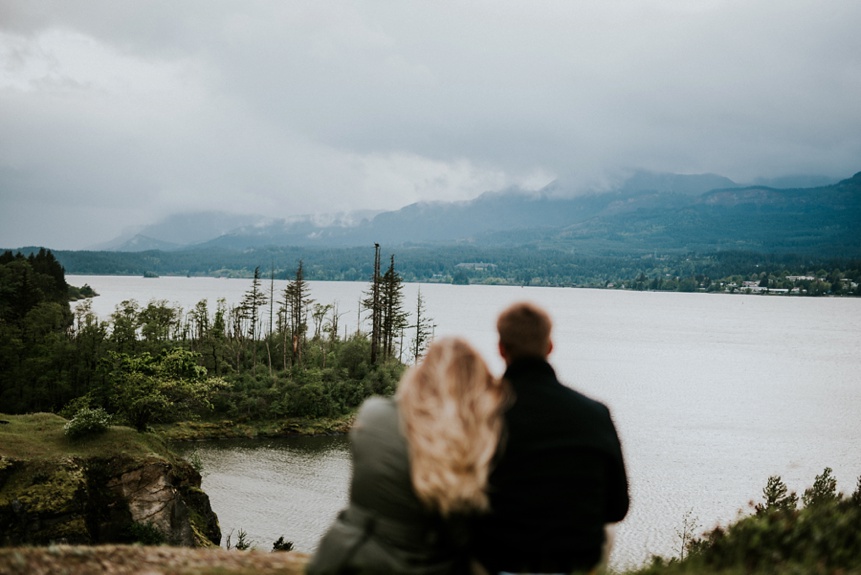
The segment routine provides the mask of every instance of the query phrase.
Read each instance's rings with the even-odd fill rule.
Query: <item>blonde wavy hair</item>
[[[486,491],[491,462],[502,433],[502,414],[509,396],[506,383],[493,377],[482,357],[464,339],[449,337],[433,341],[422,362],[408,371],[401,380],[396,395],[401,424],[409,447],[412,483],[421,501],[445,516],[455,512],[483,511],[489,506]]]

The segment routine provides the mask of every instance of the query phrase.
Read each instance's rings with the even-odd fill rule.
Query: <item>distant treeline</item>
[[[482,284],[616,288],[682,291],[733,289],[734,282],[740,292],[744,281],[769,280],[770,288],[789,289],[797,287],[807,295],[859,295],[857,286],[861,281],[861,260],[854,258],[832,258],[807,255],[767,254],[743,251],[723,251],[710,253],[674,252],[669,253],[581,255],[575,251],[533,247],[485,247],[469,245],[403,245],[396,248],[400,276],[407,282],[473,283]],[[253,277],[255,267],[273,273],[277,279],[289,279],[297,260],[305,261],[305,277],[309,280],[340,281],[366,281],[373,273],[373,246],[350,248],[300,248],[278,247],[249,249],[245,251],[214,249],[177,251],[119,252],[59,251],[53,252],[67,273],[101,275],[159,275]],[[785,281],[788,276],[817,277],[813,286]],[[33,248],[23,250],[25,254],[39,251]]]

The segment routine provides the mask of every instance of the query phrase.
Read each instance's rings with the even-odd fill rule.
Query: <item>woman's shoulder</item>
[[[365,413],[369,414],[397,412],[396,403],[393,397],[373,396],[366,399],[360,407],[359,412],[361,414]]]
[[[397,405],[392,397],[373,396],[365,400],[360,407],[356,419],[356,424],[362,426],[390,418],[397,418]]]

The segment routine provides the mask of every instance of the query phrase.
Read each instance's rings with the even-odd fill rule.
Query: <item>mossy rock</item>
[[[7,416],[10,423],[0,426],[0,545],[41,545],[55,543],[83,544],[102,543],[134,543],[143,526],[161,530],[165,541],[172,544],[194,546],[218,545],[221,536],[217,518],[210,507],[208,496],[200,489],[201,477],[191,465],[171,452],[161,438],[122,427],[112,427],[105,433],[96,437],[70,442],[61,432],[66,420],[49,414],[38,414],[34,416]]]
[[[7,477],[0,489],[0,530],[3,534],[0,543],[5,545],[26,543],[43,544],[59,541],[71,543],[91,543],[91,538],[85,521],[88,496],[86,474],[80,463],[73,460],[54,462],[39,460],[30,462],[16,462],[8,468],[16,470]]]

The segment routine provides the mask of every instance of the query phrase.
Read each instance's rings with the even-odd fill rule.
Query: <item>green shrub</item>
[[[766,487],[763,490],[763,503],[755,505],[755,510],[757,515],[762,515],[775,510],[792,510],[796,508],[798,499],[794,492],[790,492],[779,476],[769,476]]]
[[[812,487],[804,491],[802,498],[803,503],[805,507],[809,507],[819,505],[833,501],[837,499],[836,480],[831,474],[833,469],[826,467],[822,474],[816,476],[814,483]]]
[[[162,545],[166,543],[167,539],[163,532],[151,523],[144,523],[134,522],[128,528],[128,534],[130,539],[135,542],[143,545],[152,546]]]
[[[370,355],[370,341],[365,337],[359,336],[355,336],[342,343],[339,348],[337,354],[337,363],[339,367],[345,370],[348,378],[354,380],[360,380],[364,378],[370,369],[368,359]]]
[[[64,427],[64,432],[67,437],[71,439],[78,439],[83,437],[95,435],[103,433],[110,427],[112,418],[103,408],[81,408],[75,415]]]
[[[797,508],[797,496],[789,491],[778,476],[769,477],[763,493],[763,503],[755,506],[755,514],[740,519],[726,527],[718,527],[688,542],[685,554],[682,559],[653,557],[650,565],[629,573],[640,575],[734,575],[738,574],[757,575],[861,574],[861,476],[852,497],[846,497],[836,491],[836,482],[829,467],[815,479],[813,486],[804,491],[803,507]],[[689,515],[685,516],[684,532],[688,531]]]
[[[294,416],[319,418],[322,417],[330,417],[337,414],[339,411],[337,406],[328,395],[323,384],[318,382],[304,384],[291,393],[290,414]]]
[[[861,507],[861,476],[860,475],[857,482],[856,489],[851,496],[851,500],[855,506]]]
[[[234,548],[239,551],[245,551],[250,549],[253,547],[254,541],[250,540],[247,533],[243,529],[239,529],[235,545],[231,542],[233,531],[227,536],[226,545],[225,543],[226,549],[230,550]]]
[[[388,360],[376,366],[363,378],[362,382],[365,388],[369,390],[371,394],[387,396],[394,394],[398,383],[405,370],[404,366],[395,360]]]
[[[202,459],[199,452],[195,449],[186,458],[188,462],[197,473],[202,473],[203,469],[203,464]]]
[[[743,518],[726,528],[719,527],[689,544],[689,557],[695,563],[715,569],[741,568],[756,573],[814,572],[823,568],[828,572],[861,568],[861,509],[852,498],[847,498],[836,492],[836,481],[828,467],[817,476],[812,487],[804,491],[803,508],[795,509],[795,494],[787,494],[779,477],[771,477],[764,493],[765,504],[757,506],[755,515]]]
[[[285,552],[292,551],[294,547],[293,541],[285,541],[284,537],[280,536],[273,544],[273,552]]]
[[[58,413],[62,418],[71,419],[80,411],[86,408],[91,408],[95,403],[94,399],[89,393],[73,399],[66,404]]]

